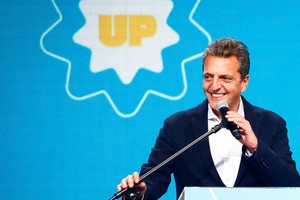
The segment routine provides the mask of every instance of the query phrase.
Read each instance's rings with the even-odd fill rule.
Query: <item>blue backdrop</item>
[[[13,0],[2,0],[0,4],[1,16],[0,40],[1,44],[0,103],[0,199],[50,199],[94,200],[107,199],[116,191],[116,186],[122,178],[135,171],[139,171],[141,164],[147,161],[148,155],[164,119],[174,112],[192,107],[198,104],[204,99],[201,76],[201,53],[210,42],[224,36],[237,38],[248,46],[251,56],[250,84],[244,95],[253,104],[275,111],[286,119],[289,131],[290,145],[299,170],[300,163],[300,138],[298,134],[300,128],[298,116],[300,112],[299,99],[300,47],[300,1],[294,0],[287,1],[271,0],[262,1],[238,0],[219,1],[215,0],[173,0],[147,0],[143,1],[131,0],[46,0],[42,1],[34,0],[23,1]],[[168,192],[162,199],[175,199],[175,190],[173,182]],[[98,20],[104,20],[112,29],[101,29]]]

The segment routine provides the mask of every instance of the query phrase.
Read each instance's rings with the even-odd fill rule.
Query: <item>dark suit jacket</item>
[[[237,178],[234,187],[262,187],[299,186],[299,175],[296,169],[296,165],[292,158],[287,135],[286,122],[279,116],[272,112],[253,106],[242,97],[246,119],[250,122],[253,130],[258,138],[258,150],[250,157],[246,157],[243,153]],[[208,140],[206,139],[191,148],[159,170],[146,178],[147,190],[144,199],[153,200],[160,198],[166,192],[171,180],[171,174],[173,173],[176,184],[177,198],[185,186],[197,186],[202,187],[206,186],[225,187],[218,174],[212,159]],[[144,164],[141,170],[141,174],[143,174],[166,159],[189,143],[208,131],[208,124],[207,120],[208,104],[207,99],[197,107],[184,111],[175,114],[166,119],[149,157],[148,163]],[[243,147],[243,152],[245,151],[245,147]]]

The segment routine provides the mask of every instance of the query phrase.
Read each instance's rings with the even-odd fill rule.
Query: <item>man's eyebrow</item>
[[[219,77],[232,77],[234,76],[229,74],[225,74],[223,75],[219,75]]]
[[[227,74],[220,74],[222,75],[218,75],[218,77],[233,77],[233,75]],[[213,74],[208,72],[204,72],[203,75],[208,75],[215,76]]]

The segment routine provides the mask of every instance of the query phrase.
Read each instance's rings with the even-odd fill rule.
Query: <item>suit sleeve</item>
[[[258,146],[257,150],[251,157],[246,159],[252,167],[257,173],[264,182],[266,186],[275,187],[296,187],[300,186],[299,175],[296,168],[296,164],[292,158],[292,153],[290,150],[288,138],[287,133],[286,122],[281,118],[276,116],[271,118],[271,121],[273,121],[272,126],[261,126],[266,128],[262,128],[258,135]]]

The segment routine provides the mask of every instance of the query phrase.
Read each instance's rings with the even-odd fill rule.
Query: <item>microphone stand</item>
[[[199,142],[203,141],[206,138],[210,135],[217,132],[223,127],[222,123],[216,125],[209,131],[200,136],[196,139],[184,147],[168,158],[150,170],[146,173],[142,175],[141,175],[139,183],[138,183],[134,185],[138,185],[143,180],[154,172],[156,171],[165,165],[169,162],[174,159]],[[109,200],[114,200],[119,198],[130,188],[126,188],[124,189],[119,191],[114,194]],[[137,197],[137,194],[130,194],[130,196]]]

